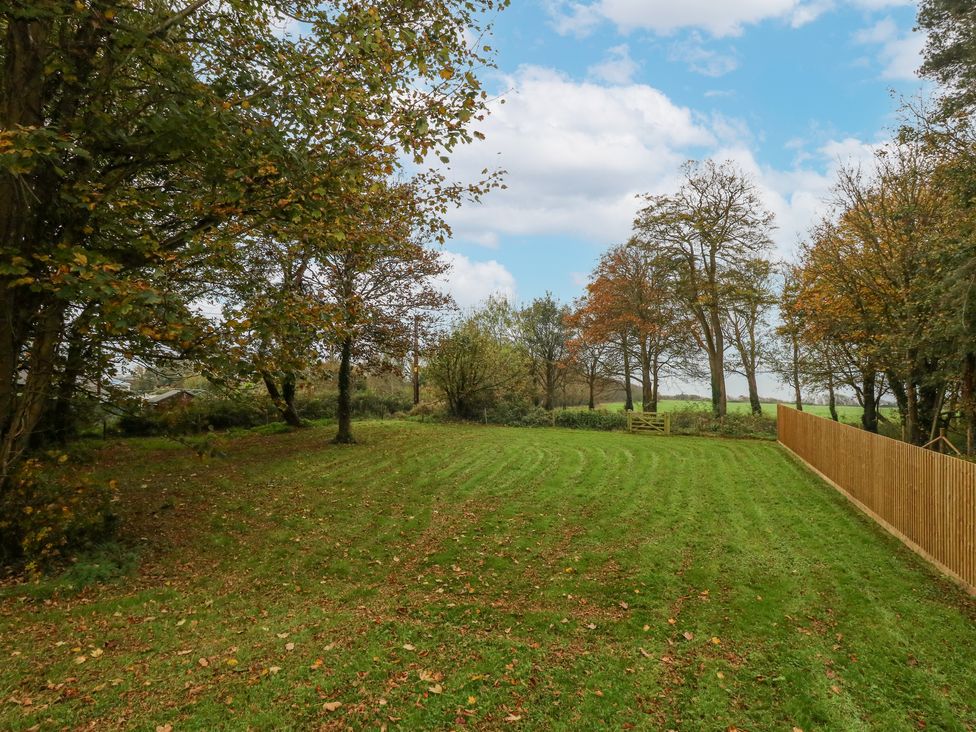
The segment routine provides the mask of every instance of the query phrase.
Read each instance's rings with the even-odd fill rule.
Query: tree
[[[976,102],[976,8],[964,0],[921,0],[918,15],[918,26],[926,35],[926,44],[921,74],[934,80],[943,87],[945,111],[951,114],[972,107]]]
[[[802,318],[802,313],[797,303],[799,283],[798,268],[788,265],[784,267],[782,287],[778,302],[780,317],[780,322],[775,331],[776,338],[771,349],[770,364],[773,370],[781,380],[793,389],[795,406],[798,411],[803,411],[803,398],[802,391],[808,382],[807,375],[809,371],[810,355],[805,340],[807,335]]]
[[[365,369],[389,368],[391,363],[401,362],[412,347],[415,317],[423,312],[445,307],[451,300],[435,288],[433,280],[449,268],[437,252],[427,247],[418,231],[422,223],[411,214],[416,214],[414,192],[408,185],[387,190],[384,196],[373,196],[369,219],[362,220],[358,229],[349,232],[337,245],[333,244],[320,253],[310,274],[314,297],[332,313],[324,325],[325,340],[338,350],[338,431],[334,442],[352,443],[350,398],[352,369],[355,362]]]
[[[747,380],[749,398],[752,413],[758,415],[763,412],[758,390],[757,375],[761,362],[766,360],[768,343],[768,328],[767,315],[775,301],[771,288],[772,263],[765,259],[758,258],[745,262],[739,270],[729,273],[727,297],[724,306],[724,323],[736,356],[734,366]]]
[[[596,406],[596,396],[601,386],[611,384],[614,376],[620,373],[620,354],[612,342],[606,339],[595,319],[594,313],[588,306],[587,298],[583,297],[577,301],[573,310],[566,320],[570,333],[568,343],[567,366],[579,375],[586,384],[588,396],[588,409],[594,410]]]
[[[524,354],[509,341],[492,331],[481,316],[484,312],[477,312],[457,322],[441,339],[432,351],[427,370],[429,381],[443,394],[451,415],[460,418],[479,418],[483,410],[495,405],[504,392],[518,391],[528,369]]]
[[[676,193],[668,195],[645,196],[646,204],[635,220],[635,237],[642,247],[667,260],[669,270],[675,274],[675,293],[696,324],[696,332],[707,355],[711,381],[713,410],[716,416],[725,416],[727,409],[725,370],[726,334],[722,317],[728,297],[729,277],[768,252],[774,215],[765,209],[754,183],[730,162],[719,164],[710,160],[703,163],[691,162],[684,167],[684,182]]]
[[[475,72],[490,62],[482,48],[468,43],[467,32],[480,26],[482,12],[506,5],[506,0],[437,0],[315,3],[243,2],[72,3],[66,0],[14,1],[0,9],[0,300],[5,317],[0,320],[0,499],[8,490],[56,390],[66,396],[86,376],[75,366],[94,350],[123,359],[207,359],[220,340],[211,322],[193,307],[202,294],[220,295],[223,274],[233,269],[242,239],[271,222],[314,223],[336,238],[357,225],[344,207],[411,163],[446,154],[479,133],[470,128],[484,114],[486,99]],[[283,16],[302,22],[302,34],[281,34],[277,20]],[[445,202],[432,180],[429,211],[444,213]]]
[[[548,412],[553,410],[556,391],[565,376],[565,363],[568,353],[569,330],[566,321],[569,311],[565,306],[560,306],[548,291],[545,296],[536,299],[517,314],[518,341],[526,350],[532,381],[536,385],[537,393],[541,392],[543,406]]]

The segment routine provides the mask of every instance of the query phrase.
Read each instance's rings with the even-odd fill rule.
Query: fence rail
[[[963,584],[970,593],[976,594],[976,464],[904,443],[778,405],[777,418],[779,442],[803,461],[905,544]]]
[[[671,435],[670,413],[646,413],[628,412],[627,417],[628,431],[634,433]]]

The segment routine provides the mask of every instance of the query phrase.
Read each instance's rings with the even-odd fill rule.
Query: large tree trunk
[[[68,348],[63,367],[58,380],[55,400],[50,414],[51,437],[62,445],[66,444],[75,431],[72,409],[78,382],[84,370],[87,333],[84,328],[76,324],[69,336]]]
[[[340,365],[338,376],[338,407],[337,411],[338,423],[338,432],[333,442],[337,444],[350,444],[354,443],[351,430],[351,369],[352,341],[348,336],[341,344]]]
[[[57,350],[62,332],[64,305],[51,305],[42,315],[33,339],[25,380],[18,396],[13,403],[12,413],[0,440],[0,496],[10,487],[10,482],[31,442],[35,430],[51,395]]]
[[[836,396],[834,382],[832,376],[829,376],[827,381],[828,397],[828,405],[831,418],[834,422],[839,422],[839,417],[836,406]]]
[[[803,411],[800,374],[800,351],[798,338],[794,334],[791,339],[792,353],[792,361],[791,365],[792,373],[792,383],[794,390],[794,396],[795,406],[798,411]]]
[[[876,397],[876,373],[872,371],[863,375],[862,383],[863,397],[863,403],[862,426],[867,432],[878,433],[878,419]]]
[[[908,396],[905,385],[892,371],[888,371],[887,376],[889,384],[896,401],[903,428],[903,439],[910,442],[909,432],[909,421],[910,423]]]
[[[762,404],[759,397],[756,372],[753,368],[747,368],[746,375],[751,409],[752,415],[760,415],[762,412]]]
[[[589,390],[588,409],[591,411],[595,410],[595,386],[597,377],[594,366],[593,368],[592,366],[588,375],[588,392]]]
[[[545,365],[545,394],[544,409],[551,412],[554,408],[554,400],[556,383],[556,366],[551,362],[547,361]]]
[[[622,351],[624,372],[625,406],[625,411],[633,411],[633,398],[632,393],[631,370],[629,347],[629,339],[625,333],[622,338]]]
[[[302,422],[294,405],[295,389],[295,378],[293,374],[286,374],[283,380],[281,392],[278,388],[274,378],[269,372],[262,372],[262,377],[270,398],[271,398],[282,420],[292,427],[302,427]]]
[[[650,377],[650,355],[646,338],[642,337],[640,347],[640,357],[642,393],[642,410],[646,413],[655,412],[653,389]]]
[[[905,440],[911,444],[918,445],[924,444],[919,422],[918,395],[916,384],[909,381],[905,386],[906,403]]]
[[[713,414],[720,419],[727,414],[727,395],[725,375],[724,354],[725,345],[722,333],[721,316],[716,306],[711,308],[710,315],[711,334],[707,340],[712,396]],[[716,293],[715,297],[716,303],[718,298]]]
[[[659,359],[656,353],[652,360],[651,375],[652,400],[651,407],[651,412],[657,412],[659,405],[659,382],[660,372]]]
[[[962,393],[962,407],[966,429],[966,455],[976,455],[976,353],[969,352],[965,355],[963,366]]]

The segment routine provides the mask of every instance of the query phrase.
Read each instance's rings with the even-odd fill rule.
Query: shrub
[[[605,410],[562,410],[555,413],[555,422],[556,426],[578,429],[600,430],[607,431],[627,429],[627,417],[625,412],[619,411],[613,412]]]
[[[541,408],[524,403],[512,402],[510,403],[503,403],[485,411],[485,421],[492,424],[521,427],[540,427],[551,426],[553,422],[552,414]]]
[[[673,434],[696,435],[708,435],[730,437],[766,439],[775,439],[777,434],[776,429],[776,419],[770,416],[735,413],[729,413],[723,418],[716,418],[708,409],[691,409],[677,410],[671,413],[671,428]]]
[[[15,479],[14,486],[4,497],[0,509],[0,534],[3,538],[1,549],[4,561],[25,560],[28,571],[38,573],[63,557],[66,551],[87,547],[111,534],[117,521],[110,507],[116,491],[114,480],[106,485],[79,476],[77,471],[57,471],[45,466],[39,458],[27,460]],[[67,456],[61,455],[58,462],[66,462]]]

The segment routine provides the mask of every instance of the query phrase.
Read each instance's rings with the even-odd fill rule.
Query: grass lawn
[[[138,559],[127,574],[72,592],[70,582],[110,575],[105,562],[84,559],[64,578],[0,589],[0,729],[346,729],[450,729],[853,730],[972,730],[976,723],[976,605],[768,442],[646,437],[580,431],[376,422],[357,424],[360,446],[332,447],[326,429],[227,440],[226,457],[202,462],[180,447],[153,440],[118,442],[100,453],[100,472],[120,479],[124,545],[137,547]]]
[[[711,403],[704,401],[665,399],[659,402],[659,411],[672,411],[688,409],[699,409],[707,411],[711,411]],[[863,410],[858,406],[837,405],[838,416],[841,421],[850,423],[855,422],[859,423]],[[830,417],[829,408],[824,405],[804,405],[804,410],[813,415],[824,417]],[[747,402],[730,402],[728,404],[728,412],[747,414],[751,412],[751,405]],[[601,403],[600,408],[611,410],[623,410],[625,402]],[[776,417],[776,403],[763,403],[763,414]],[[897,408],[882,408],[882,412],[891,419],[898,420]],[[641,408],[639,402],[634,405],[639,412]]]

